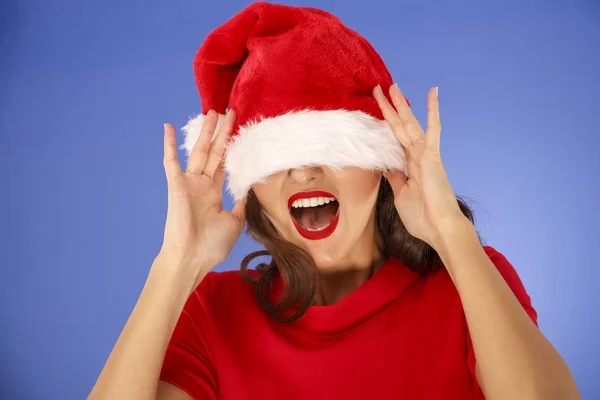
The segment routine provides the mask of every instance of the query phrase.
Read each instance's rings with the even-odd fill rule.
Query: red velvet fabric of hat
[[[225,155],[225,167],[228,174],[228,190],[235,200],[245,197],[252,185],[279,171],[306,166],[328,166],[335,168],[350,166],[379,171],[406,170],[404,151],[386,122],[371,92],[378,83],[385,90],[394,82],[380,56],[362,36],[347,27],[334,15],[319,9],[258,2],[249,6],[209,34],[198,51],[193,63],[196,81],[202,104],[202,113],[190,120],[183,129],[185,136],[184,147],[189,154],[198,137],[208,110],[216,110],[222,119],[227,109],[235,109],[237,116],[236,125]]]

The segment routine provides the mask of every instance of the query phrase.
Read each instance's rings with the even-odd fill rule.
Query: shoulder
[[[243,278],[240,270],[228,270],[226,271],[213,271],[209,272],[203,281],[205,280],[208,287],[208,292],[211,297],[223,297],[221,296],[233,297],[250,293],[254,294],[255,286]],[[250,268],[248,271],[248,276],[253,280],[260,277],[260,272]]]
[[[487,245],[489,246],[483,246],[483,248],[486,253],[491,260],[498,269],[507,269],[509,265],[512,270],[512,267],[508,261],[504,254],[499,251],[494,247]]]
[[[486,254],[502,278],[533,321],[537,323],[537,314],[532,305],[531,299],[517,271],[513,265],[502,252],[491,246],[482,246]],[[439,267],[425,283],[429,292],[436,296],[430,296],[437,298],[442,302],[451,299],[459,300],[459,294],[446,268],[441,265]]]
[[[515,269],[505,256],[495,248],[491,246],[481,246],[490,260],[505,280],[510,284],[520,280],[520,279]],[[448,283],[450,283],[451,279],[446,269],[443,264],[439,264],[432,275],[437,278],[442,279]]]
[[[514,267],[505,256],[505,255],[492,246],[483,246],[486,253],[496,268],[513,291],[515,290],[526,291],[516,269]]]
[[[484,250],[504,280],[512,291],[515,296],[533,321],[537,324],[537,311],[533,308],[531,299],[516,269],[504,255],[493,247],[489,246],[484,246]]]
[[[212,271],[207,274],[189,298],[186,308],[190,311],[199,306],[205,314],[219,315],[224,311],[230,312],[245,307],[249,308],[256,304],[255,298],[256,288],[252,283],[246,281],[239,270],[228,270],[226,271]],[[256,279],[260,276],[260,272],[253,270],[248,270],[248,276],[252,279]]]

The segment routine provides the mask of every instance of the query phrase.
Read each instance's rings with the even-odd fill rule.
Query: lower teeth
[[[321,231],[327,228],[330,225],[325,226],[320,228],[304,228],[308,231],[315,232]]]

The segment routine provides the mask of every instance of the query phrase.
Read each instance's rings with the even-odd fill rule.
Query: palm
[[[174,192],[172,198],[172,204],[178,209],[182,210],[181,221],[186,225],[182,232],[192,233],[191,237],[209,248],[219,247],[217,244],[229,244],[230,240],[222,241],[230,237],[229,233],[237,229],[239,225],[238,219],[230,212],[222,209],[222,188],[208,177],[200,175],[182,175],[183,179],[174,185]],[[231,247],[226,245],[225,248]]]
[[[388,179],[395,194],[395,204],[400,217],[410,234],[431,244],[433,238],[445,222],[456,217],[461,214],[456,198],[447,178],[446,173],[441,160],[439,148],[439,134],[441,130],[436,90],[431,90],[429,94],[428,122],[426,135],[407,104],[399,89],[394,85],[390,90],[390,95],[394,103],[396,110],[391,106],[381,91],[376,89],[374,94],[388,122],[405,150],[407,162],[407,178],[403,172],[394,172],[387,175]]]
[[[426,213],[424,209],[424,202],[419,189],[416,184],[408,180],[405,185],[402,186],[399,193],[395,198],[395,204],[401,219],[405,224],[409,232],[417,233],[417,227],[411,225],[412,220],[410,216],[414,215],[417,220],[421,220],[425,217]],[[418,236],[415,233],[414,236]]]

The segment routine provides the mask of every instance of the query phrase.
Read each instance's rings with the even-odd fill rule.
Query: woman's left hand
[[[395,171],[385,174],[395,195],[395,205],[400,217],[408,232],[413,236],[424,241],[435,248],[436,241],[440,239],[440,235],[455,223],[464,221],[466,218],[462,213],[448,179],[440,155],[440,139],[441,127],[439,114],[438,87],[430,89],[428,96],[428,121],[426,133],[422,128],[406,101],[398,86],[394,83],[388,91],[394,107],[390,104],[379,86],[374,89],[373,94],[387,122],[405,151],[407,164],[407,174],[403,171]]]

